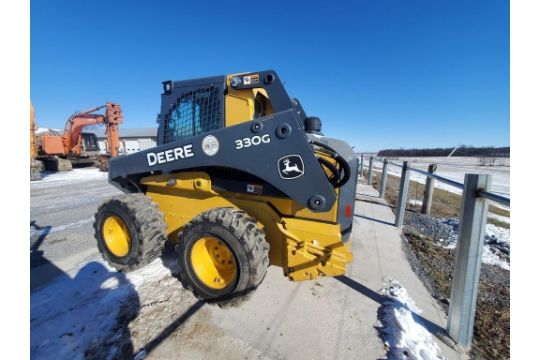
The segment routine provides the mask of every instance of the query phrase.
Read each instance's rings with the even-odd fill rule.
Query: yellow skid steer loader
[[[157,146],[131,155],[111,159],[109,167],[109,181],[125,193],[107,201],[99,207],[94,224],[98,247],[105,260],[121,272],[144,266],[161,254],[164,241],[168,239],[175,243],[182,284],[199,298],[220,303],[240,301],[261,283],[269,265],[279,266],[290,280],[297,281],[342,275],[353,258],[347,243],[352,232],[357,174],[357,158],[349,145],[342,141],[326,137],[321,132],[321,120],[315,117],[307,117],[299,101],[288,96],[276,72],[270,70],[181,81],[163,81]]]

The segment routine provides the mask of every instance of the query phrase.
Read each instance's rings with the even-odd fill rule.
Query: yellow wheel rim
[[[216,289],[224,289],[233,282],[236,278],[237,267],[234,255],[228,246],[222,241],[214,237],[209,236],[198,239],[193,246],[191,252],[191,263],[192,267],[200,281],[209,288]]]
[[[124,222],[120,217],[115,215],[111,215],[106,218],[103,225],[103,237],[105,241],[106,245],[108,249],[114,256],[118,257],[122,257],[128,254],[130,249],[131,240],[128,229]]]

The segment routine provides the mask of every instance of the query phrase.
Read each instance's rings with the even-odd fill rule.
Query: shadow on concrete
[[[110,271],[101,263],[93,261],[83,266],[73,278],[65,273],[43,288],[30,294],[30,302],[31,358],[53,358],[58,359],[67,358],[103,359],[107,358],[116,359],[133,358],[134,352],[128,325],[138,314],[140,310],[139,297],[132,284],[122,272]]]
[[[347,276],[344,275],[335,277],[335,279],[348,286],[352,289],[358,292],[376,302],[380,304],[383,304],[385,300],[385,297],[354,280]]]
[[[378,195],[372,195],[366,194],[356,193],[356,196],[359,196],[372,198],[382,200]],[[361,200],[363,199],[356,198],[356,200]]]
[[[355,199],[356,201],[360,201],[366,203],[374,204],[390,208],[391,209],[395,209],[395,206],[389,204],[384,200],[377,197],[375,197],[373,198],[378,200],[376,200],[368,199],[356,197]]]
[[[172,334],[184,323],[199,310],[201,309],[205,302],[201,300],[199,300],[192,305],[182,314],[175,320],[158,334],[155,338],[148,342],[143,348],[147,355],[150,353],[169,336]]]
[[[205,303],[203,300],[198,300],[160,332],[155,338],[150,341],[134,355],[142,358],[146,356],[158,346],[168,337],[176,331],[184,323],[199,310],[200,310]],[[177,261],[177,256],[174,243],[169,240],[167,240],[164,244],[160,258],[161,258],[162,263],[170,272],[173,277],[179,280],[179,267]],[[129,357],[133,359],[133,356]]]
[[[52,229],[52,226],[40,226],[31,220],[31,289],[31,353],[32,357],[103,359],[103,358],[122,359],[132,359],[137,355],[133,346],[129,325],[140,313],[140,299],[134,287],[123,272],[109,271],[101,262],[91,262],[82,267],[73,278],[49,261],[39,249]],[[160,332],[157,336],[146,344],[143,349],[147,355],[177,330],[205,304],[203,300],[198,300]],[[164,245],[161,256],[162,264],[168,268],[173,276],[178,278],[179,270],[176,253],[172,242],[168,241]],[[111,328],[109,333],[103,324],[110,324]]]
[[[395,224],[385,221],[369,217],[362,215],[356,214],[353,216],[357,217],[371,221],[373,221],[386,225],[393,226],[394,228]]]
[[[372,290],[360,283],[354,280],[347,276],[339,276],[334,278],[353,289],[372,300],[380,305],[378,311],[378,317],[380,321],[382,318],[382,314],[384,307],[387,302],[399,303],[393,299],[389,298],[378,293]],[[445,329],[420,315],[415,313],[411,311],[414,320],[435,336],[440,336],[440,334],[445,334]],[[380,329],[376,327],[379,332]]]
[[[41,180],[42,180],[47,177],[56,173],[56,172],[44,170],[40,172]],[[39,183],[39,181],[35,181],[32,183]]]
[[[43,257],[43,252],[39,250],[39,248],[51,230],[53,226],[41,226],[37,225],[35,221],[31,219],[30,224],[30,261],[31,267],[35,267],[43,264],[48,261]]]
[[[63,277],[64,279],[69,278],[69,276],[47,259],[43,254],[43,252],[40,247],[52,229],[52,226],[39,226],[33,219],[30,223],[30,288],[32,292],[41,286],[53,280],[54,279]]]

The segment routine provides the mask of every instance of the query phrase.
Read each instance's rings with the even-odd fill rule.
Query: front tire
[[[95,217],[94,227],[98,248],[104,259],[108,264],[120,271],[130,271],[141,267],[153,261],[160,253],[163,244],[167,238],[166,233],[166,228],[163,216],[156,204],[143,194],[137,193],[117,196],[105,202],[99,207]]]
[[[269,245],[265,238],[263,231],[257,226],[257,222],[243,211],[231,208],[215,208],[200,214],[191,220],[183,229],[177,247],[178,260],[180,271],[179,277],[184,287],[190,290],[200,299],[217,302],[221,305],[237,303],[246,299],[248,293],[255,289],[264,279],[269,262],[268,252]]]

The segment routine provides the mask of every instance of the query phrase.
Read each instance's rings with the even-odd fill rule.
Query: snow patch
[[[113,269],[100,260],[96,259],[79,268],[62,274],[48,286],[31,294],[31,357],[43,359],[83,359],[86,351],[100,339],[114,336],[119,330],[115,328],[121,304],[139,302],[139,296],[137,292],[140,285],[147,282],[159,280],[168,276],[170,272],[159,259],[146,266],[127,275]]]
[[[61,134],[63,133],[63,129],[55,128],[44,128],[40,127],[36,129],[35,133],[38,135],[48,134],[52,132],[54,133],[55,132]]]
[[[487,224],[485,232],[485,243],[482,262],[499,266],[506,270],[510,270],[510,266],[506,258],[509,257],[510,251],[510,229],[501,228],[491,224]]]
[[[493,265],[497,265],[506,270],[510,270],[509,258],[510,250],[510,229],[505,229],[488,223],[485,230],[484,245],[482,256],[482,262]],[[457,245],[458,235],[458,231],[459,221],[452,219],[446,219],[447,224],[452,223],[454,228],[454,235],[448,238],[444,247],[450,249],[455,249]]]
[[[388,358],[393,359],[427,359],[446,359],[441,355],[441,351],[435,340],[431,334],[424,326],[417,316],[421,311],[415,304],[412,298],[410,298],[405,288],[401,286],[399,282],[391,279],[379,293],[388,299],[382,306],[382,320],[381,318],[383,339],[388,352]]]
[[[56,185],[63,182],[78,182],[90,180],[101,179],[108,179],[108,173],[100,170],[96,168],[81,168],[79,169],[74,169],[70,171],[62,172],[46,172],[42,173],[43,178],[39,181],[35,181],[31,182],[31,188],[37,188],[48,187],[52,185]]]
[[[406,225],[421,233],[434,239],[438,245],[448,249],[455,249],[457,244],[459,232],[459,220],[454,218],[433,218],[425,215],[409,213],[405,218]],[[485,263],[499,266],[506,270],[510,270],[510,229],[501,228],[491,224],[487,224],[485,231],[484,246],[482,258],[482,262]]]
[[[492,219],[509,224],[510,224],[510,218],[508,217],[495,214],[491,213],[488,213],[488,218]]]
[[[408,199],[408,204],[415,206],[422,206],[423,201],[414,199],[410,199],[409,201]]]
[[[170,271],[167,267],[163,265],[163,261],[160,259],[156,259],[151,263],[143,268],[133,272],[127,274],[127,277],[132,284],[137,288],[145,283],[156,281],[162,279],[167,276],[170,275]],[[107,266],[111,271],[116,271],[111,267]]]

